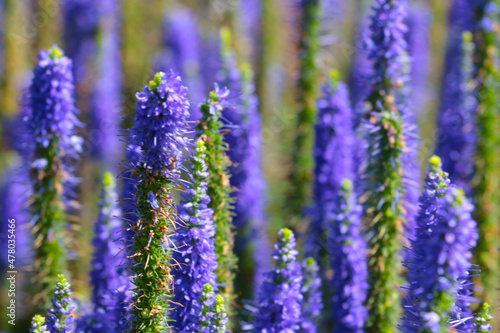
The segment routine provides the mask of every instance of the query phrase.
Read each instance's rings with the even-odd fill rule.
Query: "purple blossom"
[[[301,293],[303,297],[302,310],[301,331],[306,332],[313,333],[317,332],[316,322],[323,308],[321,289],[322,284],[319,274],[319,267],[316,261],[310,257],[303,262],[302,267],[303,282],[301,288]]]
[[[137,218],[137,210],[135,206],[135,195],[137,188],[137,180],[133,173],[137,166],[141,160],[141,150],[139,146],[131,144],[128,144],[125,151],[126,161],[124,167],[125,169],[122,174],[123,183],[121,207],[124,218],[123,221],[123,226],[126,230],[123,232],[127,242],[130,243],[134,234],[130,227],[136,224]]]
[[[188,97],[193,102],[191,108],[191,119],[196,120],[201,116],[197,106],[203,101],[205,94],[205,86],[204,82],[201,78],[201,65],[205,63],[205,59],[201,59],[202,54],[200,49],[201,45],[201,37],[199,31],[198,22],[193,12],[187,7],[181,7],[173,10],[169,9],[166,13],[164,20],[164,36],[163,41],[164,49],[159,55],[156,66],[161,70],[171,68],[182,76],[185,82],[185,85],[189,87]]]
[[[50,332],[45,324],[45,318],[40,315],[36,314],[33,318],[30,329],[30,333],[50,333]]]
[[[328,240],[330,261],[331,267],[334,273],[331,283],[333,289],[332,302],[332,312],[335,326],[332,332],[352,332],[361,333],[367,316],[367,309],[364,305],[368,287],[367,279],[368,275],[365,255],[366,251],[366,243],[361,234],[360,228],[361,224],[361,207],[356,203],[357,199],[353,191],[352,180],[344,179],[340,185],[333,214],[333,219],[330,223],[330,236]]]
[[[470,217],[473,207],[470,202],[466,199],[462,190],[453,186],[448,186],[449,182],[447,174],[442,171],[440,161],[437,157],[433,157],[423,194],[420,200],[421,204],[417,220],[418,224],[416,240],[412,241],[412,248],[413,258],[405,264],[409,267],[408,280],[408,294],[403,302],[405,313],[401,326],[402,332],[419,332],[423,327],[435,333],[442,327],[450,326],[454,327],[459,331],[469,331],[473,324],[472,315],[468,307],[471,301],[470,292],[469,272],[471,268],[470,260],[472,256],[471,251],[477,240],[476,222]]]
[[[210,284],[206,283],[201,291],[199,298],[193,302],[193,308],[198,320],[197,323],[190,326],[188,331],[199,332],[212,332],[225,333],[229,332],[226,328],[226,326],[228,319],[224,303],[224,298],[219,295],[215,295],[213,288]]]
[[[470,191],[469,183],[474,169],[473,156],[475,148],[476,137],[474,133],[475,125],[476,99],[472,93],[473,86],[471,86],[472,73],[474,69],[472,63],[471,46],[467,46],[463,39],[463,33],[472,29],[474,25],[474,3],[466,0],[454,0],[450,7],[448,36],[442,83],[442,89],[438,117],[438,141],[435,153],[443,158],[443,168],[449,172],[451,180],[465,190],[468,195]]]
[[[120,5],[118,0],[108,0],[100,2],[99,6],[100,10],[100,51],[98,57],[98,78],[91,96],[90,121],[91,125],[88,135],[93,146],[93,151],[94,156],[103,162],[106,169],[111,170],[116,170],[120,159],[122,148],[118,136],[120,126],[121,108],[121,74],[119,29]]]
[[[71,312],[74,308],[72,304],[70,284],[67,281],[64,275],[59,275],[53,291],[54,295],[53,299],[51,300],[52,304],[52,308],[48,309],[48,313],[52,314],[47,317],[49,330],[52,332],[63,333],[67,333],[74,332],[74,319],[71,314]]]
[[[75,82],[80,83],[88,78],[89,72],[89,65],[91,58],[97,51],[97,47],[95,38],[99,27],[99,2],[95,0],[64,0],[62,4],[62,10],[64,21],[64,35],[65,47],[70,58],[74,61],[73,74],[75,78]]]
[[[130,281],[127,277],[127,273],[123,265],[125,254],[120,248],[119,240],[122,223],[119,218],[121,212],[117,206],[117,198],[114,178],[111,173],[106,173],[104,177],[99,214],[94,225],[94,238],[92,242],[94,253],[92,262],[91,283],[93,287],[92,298],[94,309],[90,323],[89,332],[121,332],[129,327],[125,324],[126,304],[128,297],[128,291],[131,287]]]
[[[290,230],[285,228],[279,231],[277,243],[273,255],[275,262],[274,269],[266,274],[266,279],[262,284],[257,306],[258,310],[254,319],[254,332],[259,332],[274,333],[288,331],[298,331],[302,316],[301,311],[303,297],[301,293],[302,277],[300,264],[296,260],[297,252],[294,234]]]
[[[196,150],[192,160],[192,179],[187,191],[183,196],[184,201],[180,202],[178,215],[182,226],[173,238],[176,248],[173,254],[172,262],[175,267],[173,275],[175,285],[173,302],[181,305],[172,310],[171,316],[174,321],[172,325],[178,332],[196,332],[199,324],[198,302],[205,284],[216,285],[216,277],[215,270],[217,266],[214,244],[215,229],[213,218],[213,210],[207,207],[210,199],[207,193],[207,185],[205,181],[209,174],[205,159],[206,147],[201,139],[196,143]]]
[[[172,71],[166,73],[157,73],[153,81],[140,92],[136,94],[138,101],[135,109],[136,113],[133,127],[130,132],[130,143],[141,147],[143,155],[142,161],[145,167],[153,173],[161,172],[170,178],[178,178],[178,173],[174,175],[171,171],[176,170],[182,163],[182,150],[189,146],[189,140],[185,135],[187,131],[187,120],[189,116],[189,102],[187,98],[187,88],[182,85],[181,78]]]
[[[315,177],[313,189],[314,205],[311,213],[312,217],[311,226],[306,234],[305,255],[320,260],[321,246],[326,247],[326,241],[325,230],[332,219],[341,183],[344,178],[353,179],[354,175],[353,151],[356,141],[353,128],[352,110],[349,103],[348,91],[346,85],[334,78],[332,73],[331,82],[323,86],[321,98],[317,101],[318,109],[318,119],[315,128],[315,144],[314,149],[315,167],[314,171]]]

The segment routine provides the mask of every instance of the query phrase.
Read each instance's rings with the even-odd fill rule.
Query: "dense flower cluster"
[[[343,178],[354,179],[354,171],[353,150],[355,146],[355,138],[352,120],[353,116],[349,101],[348,93],[346,85],[338,80],[338,73],[333,71],[329,82],[322,89],[322,95],[318,102],[318,118],[315,128],[315,146],[313,151],[315,160],[315,177],[313,190],[314,206],[311,213],[311,225],[306,236],[305,251],[305,256],[311,256],[319,260],[321,245],[326,242],[325,231],[328,225],[334,218],[333,213]]]
[[[266,275],[266,279],[262,284],[257,305],[258,311],[255,316],[254,323],[254,332],[263,332],[274,333],[286,331],[297,331],[301,322],[301,310],[303,297],[301,293],[302,277],[300,264],[296,260],[298,253],[296,249],[295,236],[289,229],[282,229],[278,234],[278,238],[273,255],[275,262],[274,269]]]
[[[172,71],[165,73],[161,72],[157,73],[149,85],[144,87],[143,91],[136,94],[138,100],[136,108],[136,115],[130,137],[131,143],[141,147],[143,157],[142,162],[144,167],[154,174],[159,172],[168,177],[177,178],[179,173],[171,171],[177,171],[182,162],[182,151],[189,146],[189,141],[186,136],[187,130],[186,121],[189,117],[189,108],[190,104],[187,98],[187,88],[182,85],[181,78]]]
[[[75,308],[72,304],[70,284],[67,281],[64,275],[59,275],[53,291],[54,295],[53,299],[51,300],[52,304],[52,308],[48,309],[48,313],[52,314],[47,317],[49,329],[53,332],[69,333],[74,331],[74,319],[70,312]]]
[[[176,247],[172,257],[175,268],[173,272],[175,287],[173,302],[183,305],[178,306],[171,312],[171,316],[174,321],[172,325],[179,331],[195,331],[193,326],[197,321],[196,305],[205,284],[215,286],[216,276],[214,272],[217,267],[217,263],[214,248],[214,241],[215,231],[213,219],[213,210],[207,207],[210,200],[207,194],[206,178],[208,177],[208,169],[206,165],[206,147],[201,139],[196,143],[196,150],[192,160],[191,172],[192,178],[186,193],[183,195],[184,201],[180,203],[178,215],[181,221],[178,233],[173,237]]]
[[[30,333],[50,333],[50,331],[48,331],[47,327],[45,324],[45,318],[40,315],[36,314],[33,318],[30,329]]]
[[[104,177],[99,214],[94,225],[94,238],[92,242],[94,249],[94,254],[90,276],[93,288],[92,293],[93,311],[90,332],[121,332],[129,327],[125,324],[126,304],[128,297],[128,290],[132,287],[127,277],[127,273],[122,265],[126,253],[121,250],[121,242],[120,238],[123,227],[119,217],[121,213],[117,206],[117,198],[114,178],[111,173],[106,173]]]
[[[226,326],[228,319],[225,311],[224,300],[221,295],[214,295],[213,287],[208,283],[203,286],[199,299],[193,303],[197,322],[192,324],[189,331],[196,332],[212,332],[223,333],[230,332],[226,330]]]
[[[65,260],[67,252],[65,248],[65,226],[66,222],[64,212],[68,207],[67,199],[73,196],[73,186],[79,181],[73,174],[74,168],[69,162],[74,162],[78,157],[82,142],[81,138],[75,135],[76,129],[80,124],[76,117],[77,110],[74,105],[74,91],[73,80],[71,71],[72,63],[56,45],[47,51],[40,51],[38,64],[35,69],[28,96],[29,100],[24,111],[23,119],[25,123],[29,139],[31,143],[26,157],[31,163],[32,194],[30,199],[32,219],[35,226],[34,230],[35,270],[41,273],[35,284],[35,289],[42,301],[41,306],[46,302],[50,289],[54,284],[57,275],[66,269]]]
[[[330,225],[330,234],[328,242],[331,267],[334,273],[331,283],[333,289],[332,302],[332,312],[335,324],[333,332],[352,332],[361,333],[367,316],[367,309],[364,305],[368,288],[367,277],[367,264],[365,258],[366,244],[360,232],[361,218],[361,208],[356,202],[352,181],[344,178],[339,189],[334,212],[335,216]]]
[[[136,180],[135,205],[137,212],[137,222],[130,228],[134,233],[131,246],[127,246],[130,269],[132,273],[134,289],[129,312],[131,331],[161,331],[167,327],[168,321],[167,312],[173,308],[167,299],[173,296],[173,285],[171,257],[172,253],[171,238],[179,227],[176,211],[171,193],[172,189],[179,183],[184,151],[191,145],[189,138],[185,136],[187,132],[186,123],[189,116],[189,102],[186,98],[187,89],[182,85],[179,77],[171,71],[166,74],[161,72],[156,74],[153,80],[137,96],[136,113],[133,127],[130,131],[130,140],[132,144],[140,147],[141,155],[139,162],[129,161],[129,165],[134,168],[131,172]]]
[[[321,288],[321,279],[319,273],[319,267],[317,263],[313,258],[309,257],[302,264],[302,268],[303,282],[300,290],[303,297],[302,307],[301,312],[302,316],[301,323],[301,331],[306,332],[313,333],[317,332],[316,322],[320,315],[321,311],[323,308]]]

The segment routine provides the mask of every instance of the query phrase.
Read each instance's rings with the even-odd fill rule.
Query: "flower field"
[[[482,333],[500,329],[500,0],[222,0],[200,1],[156,0],[0,0],[0,332],[75,333],[245,332],[268,333]]]

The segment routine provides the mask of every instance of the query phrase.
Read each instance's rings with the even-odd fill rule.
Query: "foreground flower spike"
[[[320,49],[319,39],[321,20],[321,8],[319,0],[302,0],[301,4],[302,10],[302,24],[299,51],[300,57],[298,85],[297,89],[298,97],[298,114],[296,122],[296,136],[292,159],[292,167],[290,179],[290,186],[286,206],[289,217],[288,221],[292,226],[296,226],[302,221],[304,208],[310,203],[310,197],[312,178],[312,172],[314,165],[312,157],[314,141],[314,125],[317,111],[316,100],[318,96],[319,85],[317,65],[317,59]]]
[[[50,331],[48,331],[47,327],[45,324],[45,318],[38,314],[33,317],[33,318],[30,329],[30,333],[50,333]]]
[[[475,324],[474,322],[475,329],[472,333],[484,333],[492,331],[492,327],[490,323],[494,318],[489,313],[489,309],[490,307],[488,303],[483,303],[481,310],[478,313],[475,318]]]
[[[121,213],[117,206],[116,185],[112,173],[105,173],[103,180],[103,186],[99,213],[94,226],[94,238],[92,242],[94,249],[94,254],[92,262],[91,281],[93,288],[92,293],[93,311],[90,332],[122,332],[128,328],[125,322],[127,293],[131,286],[124,267],[123,268],[125,252],[120,250],[120,234],[123,227],[120,219]]]
[[[57,281],[53,290],[54,296],[52,300],[52,308],[48,309],[48,313],[52,314],[47,317],[49,330],[52,332],[61,332],[65,333],[74,332],[74,319],[71,314],[71,312],[75,307],[71,305],[72,303],[70,285],[63,274],[62,274],[57,277]]]
[[[477,104],[475,96],[475,83],[472,81],[475,69],[473,65],[473,54],[474,48],[471,32],[463,32],[462,39],[453,43],[457,43],[462,46],[457,50],[455,45],[448,45],[448,52],[459,52],[459,57],[455,54],[449,56],[446,61],[460,61],[460,64],[449,64],[444,68],[450,72],[445,74],[442,99],[438,118],[439,140],[436,149],[436,154],[443,157],[443,168],[449,172],[451,181],[464,189],[470,195],[470,183],[474,170],[474,154],[476,138],[475,123]]]
[[[369,314],[365,327],[367,332],[392,332],[396,330],[400,307],[399,285],[401,280],[399,275],[400,267],[401,236],[405,222],[403,203],[404,187],[403,159],[407,145],[402,110],[398,109],[401,104],[397,99],[402,84],[406,81],[403,72],[406,43],[404,37],[406,30],[405,22],[407,11],[407,0],[377,0],[372,10],[370,29],[371,37],[366,41],[374,68],[371,91],[367,99],[366,108],[362,125],[367,145],[364,175],[366,198],[366,209],[369,243],[368,257],[369,287],[367,302]]]
[[[303,282],[301,288],[301,293],[303,297],[302,308],[301,331],[306,332],[313,333],[317,332],[316,322],[323,308],[321,289],[321,280],[319,274],[319,267],[317,263],[313,258],[309,257],[303,262],[302,267]]]
[[[213,219],[213,210],[206,206],[211,201],[207,193],[206,179],[208,175],[208,169],[206,163],[206,148],[203,140],[198,140],[192,160],[191,171],[191,180],[186,193],[182,193],[184,200],[180,204],[178,213],[182,227],[172,239],[175,243],[176,249],[173,253],[173,263],[175,267],[173,274],[175,285],[173,303],[178,305],[171,311],[172,325],[176,331],[183,332],[192,330],[193,321],[196,317],[197,308],[195,303],[199,298],[205,284],[216,285],[216,276],[214,272],[217,267],[217,263],[214,246],[215,229]]]
[[[400,330],[405,333],[414,332],[418,332],[421,326],[421,310],[420,306],[423,294],[419,294],[422,280],[427,268],[424,264],[425,252],[428,245],[431,233],[438,219],[438,201],[446,194],[446,190],[450,182],[447,173],[442,170],[442,166],[441,159],[436,156],[432,156],[429,161],[429,168],[424,185],[424,189],[420,198],[420,208],[416,218],[417,224],[415,239],[410,239],[411,247],[409,253],[410,255],[404,263],[408,270],[407,277],[408,287],[407,295],[403,300],[403,318],[400,325]]]
[[[239,68],[236,59],[236,55],[231,46],[232,40],[230,30],[223,28],[220,33],[221,37],[222,71],[224,75],[224,82],[232,92],[236,92],[235,100],[236,108],[226,108],[223,112],[223,117],[231,130],[224,137],[229,146],[228,155],[231,161],[230,175],[231,173],[230,183],[237,190],[232,193],[235,201],[233,223],[235,227],[235,252],[238,257],[239,266],[236,278],[236,291],[240,299],[249,299],[258,292],[258,288],[261,282],[262,274],[270,270],[271,266],[270,258],[271,248],[266,232],[267,226],[265,214],[265,184],[261,161],[261,120],[258,109],[258,102],[253,81],[253,74],[249,64],[244,63]]]
[[[300,264],[296,260],[298,253],[293,232],[286,228],[279,231],[277,241],[273,255],[275,262],[273,270],[266,274],[266,279],[262,285],[257,305],[258,309],[254,319],[254,332],[265,332],[274,333],[288,331],[299,331],[302,318],[301,310],[303,297],[301,293],[302,277]]]
[[[66,225],[65,212],[67,200],[72,196],[72,187],[77,183],[77,179],[73,176],[73,169],[68,165],[69,160],[77,159],[81,146],[81,139],[75,135],[76,129],[80,124],[76,117],[77,110],[74,105],[74,89],[71,71],[72,63],[57,46],[39,53],[39,59],[29,91],[29,100],[23,119],[30,134],[30,147],[29,158],[31,162],[30,176],[32,181],[32,194],[30,199],[32,216],[35,257],[34,270],[38,273],[33,285],[36,295],[32,301],[40,307],[47,306],[49,292],[56,281],[57,274],[66,270],[66,262],[65,229]]]
[[[311,256],[319,261],[323,251],[320,245],[326,243],[326,230],[333,217],[332,212],[336,204],[341,183],[344,178],[354,179],[354,172],[353,153],[355,145],[355,137],[352,120],[353,116],[349,101],[348,89],[345,84],[339,81],[340,72],[332,71],[329,82],[322,89],[322,95],[318,102],[318,120],[315,126],[315,140],[314,153],[315,165],[314,172],[315,176],[313,192],[314,201],[311,220],[311,225],[306,236],[304,250],[306,256]]]
[[[211,285],[207,283],[204,285],[199,298],[194,304],[196,305],[196,310],[193,314],[193,323],[187,328],[186,332],[219,332],[224,333],[229,332],[226,328],[226,326],[228,319],[225,309],[223,297],[215,294]]]
[[[328,241],[331,268],[334,273],[331,283],[333,289],[332,302],[332,312],[335,325],[333,329],[334,333],[348,332],[361,333],[368,313],[367,309],[364,305],[366,298],[368,286],[367,279],[368,275],[365,255],[366,251],[366,243],[361,234],[360,228],[361,222],[361,207],[356,203],[357,198],[354,194],[352,180],[344,179],[341,184],[334,211],[334,219],[330,223],[330,235]]]
[[[213,219],[215,226],[215,251],[217,258],[218,266],[216,271],[220,294],[224,296],[229,314],[233,313],[230,306],[234,296],[234,278],[237,260],[233,252],[234,244],[234,237],[232,219],[232,208],[233,204],[232,191],[229,180],[229,172],[230,163],[227,153],[227,146],[220,131],[223,125],[220,118],[222,110],[229,106],[227,99],[229,92],[226,88],[220,89],[216,86],[214,91],[212,91],[206,103],[201,105],[201,111],[203,116],[196,127],[198,134],[204,142],[206,147],[206,161],[208,168],[207,193],[210,198],[209,208],[213,209]]]
[[[122,80],[121,73],[120,44],[120,5],[119,0],[107,0],[99,2],[99,13],[100,27],[98,63],[98,77],[91,95],[90,120],[90,131],[89,135],[92,146],[92,153],[102,164],[104,170],[109,170],[116,171],[122,157],[121,153],[123,148],[119,139],[118,134],[120,127],[120,120],[122,112],[121,104],[121,84]]]
[[[179,183],[184,151],[191,145],[186,135],[187,131],[186,121],[189,117],[189,102],[186,97],[187,89],[181,83],[181,78],[171,71],[167,73],[157,73],[152,81],[140,92],[136,94],[137,100],[135,119],[130,134],[130,143],[140,147],[142,156],[132,173],[137,180],[135,198],[136,208],[138,213],[136,225],[131,228],[135,233],[132,246],[128,256],[131,262],[129,268],[133,274],[133,290],[132,303],[129,308],[131,331],[150,332],[163,332],[168,326],[167,311],[173,309],[168,300],[173,296],[172,257],[172,246],[170,238],[174,235],[178,227],[177,216],[173,202],[172,193]]]
[[[475,294],[496,309],[498,302],[498,297],[500,266],[500,254],[498,250],[500,246],[500,229],[498,221],[500,214],[500,156],[499,152],[500,146],[500,120],[498,116],[500,112],[500,96],[497,92],[500,88],[500,53],[498,47],[498,23],[500,19],[500,2],[496,0],[474,2],[476,6],[477,21],[474,33],[475,48],[474,53],[476,72],[475,80],[478,85],[476,94],[478,107],[476,114],[476,137],[475,172],[472,184],[473,202],[475,207],[474,216],[478,224],[479,235],[478,244],[474,251],[476,262],[481,269],[479,284],[483,291]]]

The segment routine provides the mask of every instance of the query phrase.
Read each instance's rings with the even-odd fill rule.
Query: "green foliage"
[[[207,179],[207,193],[211,200],[208,207],[213,209],[214,213],[213,217],[216,231],[215,240],[215,249],[218,265],[216,272],[217,276],[217,282],[224,285],[219,287],[219,290],[226,300],[226,306],[231,314],[231,304],[234,297],[234,279],[237,259],[233,252],[234,244],[234,234],[232,222],[232,214],[233,200],[231,197],[232,189],[230,185],[228,170],[230,166],[230,161],[226,152],[228,148],[221,133],[221,129],[222,123],[220,119],[220,115],[223,108],[216,93],[212,91],[207,102],[201,105],[202,116],[196,128],[198,133],[205,144],[207,150],[206,159],[209,175]]]
[[[302,34],[299,48],[300,60],[300,64],[297,95],[298,93],[298,115],[296,124],[295,143],[292,159],[292,169],[290,179],[290,186],[286,203],[290,219],[286,222],[295,227],[302,221],[303,208],[309,205],[312,180],[312,172],[314,164],[312,151],[314,142],[314,127],[317,112],[316,101],[319,89],[319,73],[317,67],[317,57],[320,50],[319,38],[320,32],[320,28],[321,8],[319,0],[305,0],[303,3]]]

